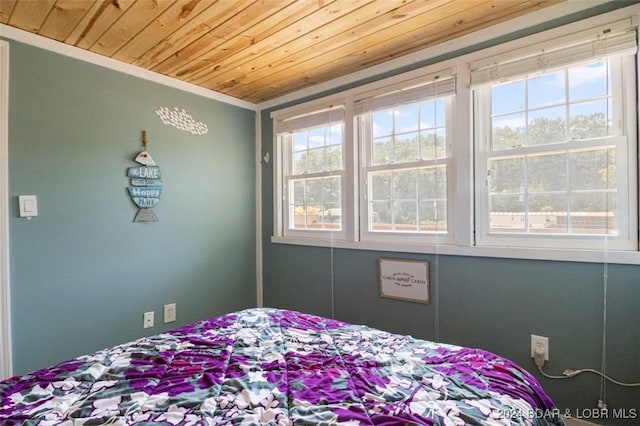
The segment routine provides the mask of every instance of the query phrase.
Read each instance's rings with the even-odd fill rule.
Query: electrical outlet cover
[[[549,360],[549,341],[548,337],[535,335],[531,335],[531,357],[534,358],[535,352],[536,350],[540,350],[544,352],[544,360],[547,361]]]
[[[166,323],[176,321],[176,305],[177,304],[173,303],[172,304],[168,304],[164,305],[164,323]]]

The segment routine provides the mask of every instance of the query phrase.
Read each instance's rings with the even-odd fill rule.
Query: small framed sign
[[[379,263],[380,287],[380,296],[383,297],[428,304],[430,303],[429,279],[429,265],[428,261],[380,258]]]

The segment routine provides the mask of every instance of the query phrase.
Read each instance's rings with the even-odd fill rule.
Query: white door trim
[[[9,199],[8,182],[8,133],[9,59],[9,43],[0,40],[0,379],[12,376],[11,324],[10,303],[9,258],[8,203]]]

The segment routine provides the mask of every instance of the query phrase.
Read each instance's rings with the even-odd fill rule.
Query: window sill
[[[409,253],[430,254],[517,259],[599,263],[624,264],[640,265],[640,251],[600,250],[591,249],[587,250],[537,248],[460,246],[449,244],[436,245],[432,244],[419,244],[371,241],[364,241],[356,242],[339,239],[328,240],[290,237],[279,237],[273,236],[270,243],[334,248],[345,249]]]

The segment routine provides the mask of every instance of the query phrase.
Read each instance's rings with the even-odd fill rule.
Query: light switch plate
[[[166,323],[176,321],[176,304],[174,303],[170,303],[172,304],[168,304],[164,305],[164,323]]]
[[[17,197],[19,198],[19,203],[20,217],[24,217],[29,218],[34,216],[38,216],[37,197],[34,195],[21,195]]]

